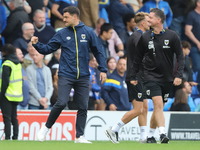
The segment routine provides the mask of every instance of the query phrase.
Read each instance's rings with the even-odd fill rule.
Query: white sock
[[[125,124],[120,120],[117,124],[113,126],[111,130],[115,132],[118,132],[120,128]]]
[[[144,139],[145,141],[147,137],[146,134],[147,126],[140,126],[140,139],[144,141]]]
[[[161,127],[157,128],[159,129],[159,134],[161,135],[162,134],[166,134],[165,131],[165,127]]]
[[[156,130],[157,129],[150,128],[148,138],[149,138],[153,137]]]

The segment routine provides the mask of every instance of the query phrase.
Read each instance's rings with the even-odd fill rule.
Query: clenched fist
[[[31,43],[34,44],[36,44],[38,41],[38,37],[34,36],[31,38]]]

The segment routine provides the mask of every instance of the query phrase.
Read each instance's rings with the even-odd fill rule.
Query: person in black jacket
[[[122,126],[126,124],[136,117],[139,116],[138,120],[141,130],[140,144],[146,142],[146,133],[147,113],[148,109],[147,108],[147,101],[145,97],[143,86],[142,81],[143,83],[142,66],[140,66],[140,71],[137,75],[139,82],[140,83],[135,86],[130,82],[131,80],[131,75],[132,63],[135,58],[136,50],[136,46],[142,34],[148,30],[149,30],[149,26],[148,19],[149,21],[148,13],[147,13],[140,12],[136,14],[134,18],[137,26],[136,30],[130,37],[128,42],[127,57],[127,68],[126,79],[125,79],[127,86],[128,90],[129,102],[132,102],[133,108],[133,109],[128,112],[122,117],[118,123],[117,123],[111,128],[105,131],[110,140],[114,143],[118,143],[117,136],[117,134],[119,130]]]
[[[199,85],[197,83],[193,81],[193,71],[191,67],[190,68],[191,63],[189,58],[188,56],[190,52],[191,46],[189,42],[185,41],[181,41],[181,42],[183,53],[185,60],[185,64],[184,68],[183,77],[185,79],[193,86]]]
[[[137,55],[133,63],[133,67],[131,80],[135,86],[138,83],[136,74],[139,70],[139,66],[144,58],[144,83],[146,90],[146,95],[153,99],[154,106],[154,110],[151,119],[150,128],[156,129],[156,125],[159,130],[161,143],[168,143],[169,139],[166,135],[165,130],[165,120],[163,112],[163,107],[164,103],[168,100],[169,93],[171,89],[173,84],[176,86],[180,85],[182,81],[182,75],[184,67],[184,58],[182,50],[180,41],[177,34],[173,31],[168,29],[164,30],[163,25],[166,17],[162,10],[158,9],[159,8],[155,8],[150,11],[149,20],[152,30],[147,32],[142,35],[138,43],[137,48]],[[174,66],[173,65],[174,54],[175,52],[178,64],[177,71],[175,79],[174,80],[173,71]],[[152,142],[147,139],[147,142]]]
[[[21,28],[23,24],[23,23],[27,22],[31,22],[30,21],[29,17],[26,11],[24,10],[23,5],[23,0],[11,0],[9,4],[10,5],[10,9],[12,10],[10,14],[7,19],[7,23],[6,27],[3,31],[1,35],[4,37],[5,37],[5,43],[13,43],[15,39],[17,39],[22,33]]]
[[[17,140],[18,138],[18,130],[17,109],[18,102],[20,102],[23,100],[22,87],[22,75],[21,68],[22,68],[19,60],[17,56],[16,55],[16,48],[14,47],[10,44],[5,44],[1,49],[1,50],[3,57],[3,62],[1,67],[0,88],[0,105],[3,116],[3,120],[5,127],[5,140],[10,140],[11,138],[11,123],[13,126],[13,131],[12,140]]]

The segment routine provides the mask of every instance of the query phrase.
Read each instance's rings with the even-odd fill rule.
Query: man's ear
[[[158,18],[158,22],[161,22],[161,18]]]

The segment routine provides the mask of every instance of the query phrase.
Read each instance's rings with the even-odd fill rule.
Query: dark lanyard
[[[153,39],[154,41],[154,34],[153,29],[151,33],[151,38],[153,46],[153,55],[156,56],[156,54],[154,42]],[[162,29],[161,33],[160,31],[160,35],[164,34],[165,33],[165,29]]]

